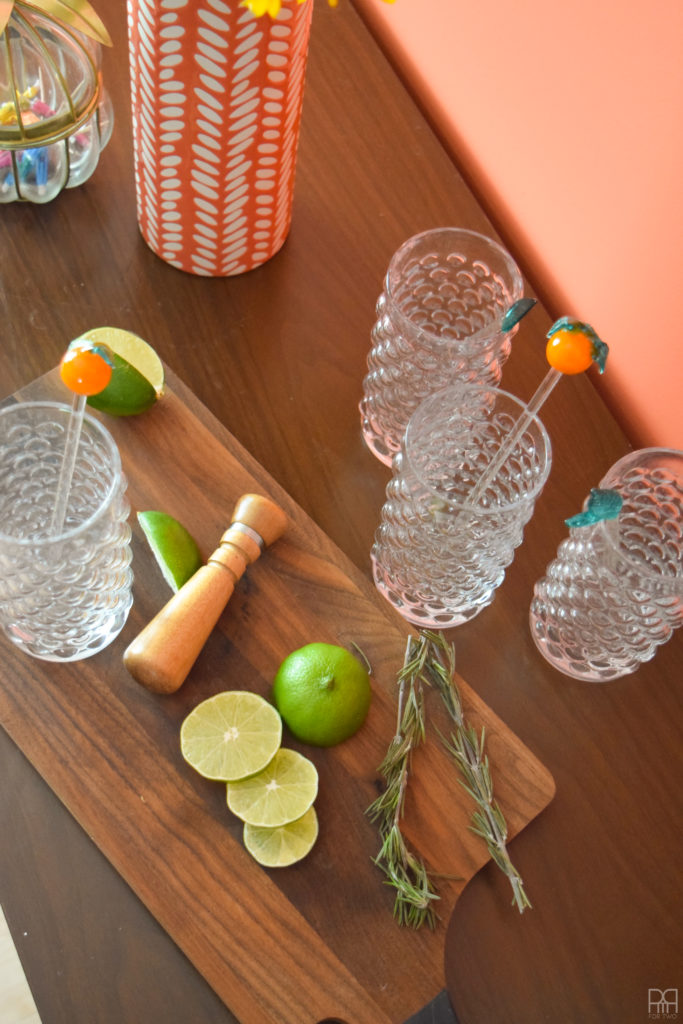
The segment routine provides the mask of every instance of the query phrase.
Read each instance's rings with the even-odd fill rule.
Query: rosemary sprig
[[[461,772],[460,783],[478,806],[471,816],[471,830],[483,839],[493,860],[509,879],[513,892],[513,902],[521,913],[531,906],[520,875],[512,863],[506,847],[508,832],[504,816],[493,794],[493,784],[488,758],[485,752],[485,729],[479,734],[465,719],[461,696],[455,681],[455,648],[439,633],[422,629],[418,638],[408,637],[403,666],[398,676],[399,691],[396,731],[379,769],[386,782],[385,790],[366,810],[370,818],[378,823],[382,847],[373,862],[384,871],[386,883],[396,889],[394,913],[400,924],[417,928],[426,923],[433,928],[437,918],[434,903],[439,897],[423,862],[407,845],[401,830],[401,824],[413,750],[425,740],[424,684],[433,686],[440,694],[454,726],[450,739],[440,736]]]
[[[401,822],[409,776],[412,751],[425,740],[425,721],[423,684],[427,647],[410,635],[407,643],[403,667],[398,675],[399,693],[396,731],[379,769],[385,780],[385,790],[368,808],[366,813],[377,822],[382,845],[374,863],[384,871],[386,883],[396,889],[394,914],[400,924],[418,928],[426,923],[432,929],[436,924],[436,914],[433,904],[439,898],[422,860],[409,849],[401,830]]]
[[[424,631],[422,635],[429,647],[430,654],[426,661],[429,678],[440,694],[455,727],[449,740],[441,738],[454,759],[463,777],[460,782],[479,807],[472,815],[471,829],[485,841],[492,859],[507,876],[513,891],[513,902],[521,913],[532,906],[525,892],[522,878],[510,859],[506,846],[508,832],[505,818],[493,795],[493,785],[488,758],[485,753],[485,729],[478,735],[474,727],[466,723],[461,698],[454,676],[455,668],[455,648],[440,634]]]

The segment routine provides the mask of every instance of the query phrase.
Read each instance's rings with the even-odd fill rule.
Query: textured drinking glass
[[[360,406],[362,431],[367,446],[387,466],[399,448],[410,417],[424,398],[456,382],[498,386],[516,328],[503,333],[500,322],[510,307],[522,297],[524,285],[520,271],[508,253],[495,242],[479,233],[457,228],[442,228],[421,233],[407,240],[392,257],[376,310],[377,318],[371,334],[372,343]]]
[[[70,661],[88,657],[108,645],[122,629],[132,604],[131,531],[126,519],[130,510],[125,495],[126,482],[115,443],[105,428],[89,415],[85,416],[63,529],[51,537],[50,527],[70,410],[69,406],[48,402],[31,402],[0,408],[0,623],[11,640],[27,654],[46,660]]]
[[[618,518],[570,528],[569,537],[562,542],[544,577],[535,586],[530,612],[530,626],[533,639],[543,656],[564,674],[586,681],[603,682],[629,674],[654,656],[657,647],[668,640],[673,630],[683,624],[683,451],[653,448],[633,452],[617,462],[600,483],[600,488],[617,490],[624,500]]]
[[[520,400],[502,390],[471,385],[454,385],[425,400],[410,420],[401,451],[396,457],[371,555],[374,580],[379,590],[407,620],[420,626],[444,628],[469,621],[491,602],[517,547],[551,467],[551,450],[548,435],[540,420],[534,416],[476,502],[471,502],[472,489],[479,483],[526,407]]]

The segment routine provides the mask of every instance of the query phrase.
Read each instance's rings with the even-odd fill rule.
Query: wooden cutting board
[[[308,1024],[330,1018],[352,1024],[400,1024],[444,988],[444,930],[458,894],[489,857],[484,843],[468,830],[472,805],[434,731],[415,757],[406,811],[406,834],[432,870],[451,877],[440,882],[440,923],[435,931],[401,929],[392,918],[393,896],[372,860],[378,849],[377,831],[363,812],[382,788],[377,768],[396,727],[396,675],[401,666],[409,627],[377,593],[368,574],[361,573],[178,380],[170,374],[167,394],[152,412],[130,419],[103,418],[119,445],[133,511],[134,607],[124,631],[106,651],[85,661],[61,665],[31,659],[0,638],[0,719],[5,729],[106,856],[243,1024]],[[302,746],[285,733],[284,743],[310,756],[320,773],[318,842],[308,858],[290,868],[267,871],[256,864],[242,846],[240,823],[227,811],[224,786],[201,778],[181,759],[178,736],[182,719],[201,700],[224,689],[250,689],[267,696],[274,673],[287,652],[312,641],[359,645],[373,666],[373,702],[366,724],[350,741],[328,750]],[[173,696],[156,696],[139,687],[122,666],[122,651],[170,595],[134,517],[136,510],[157,509],[169,512],[191,529],[206,556],[215,548],[241,493],[262,492],[283,506],[290,522],[285,535],[248,569],[184,685]],[[551,801],[555,787],[549,772],[461,679],[466,714],[475,725],[484,725],[497,797],[514,836]],[[20,400],[64,397],[54,371],[15,396]],[[428,702],[429,724],[447,726],[435,694]]]

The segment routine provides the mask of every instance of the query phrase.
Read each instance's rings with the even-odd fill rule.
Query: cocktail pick
[[[511,305],[503,317],[501,323],[501,331],[506,332],[512,330],[533,307],[538,300],[526,297],[523,297]]]
[[[580,527],[618,518],[620,512],[623,505],[623,499],[620,493],[615,489],[592,488],[585,509],[581,512],[565,520],[565,524],[571,528]]]
[[[74,394],[68,424],[50,529],[51,536],[57,535],[63,528],[80,439],[87,397],[103,391],[111,378],[113,363],[110,355],[104,346],[92,344],[81,339],[76,339],[69,346],[60,363],[60,375],[63,382]]]
[[[511,331],[535,305],[538,300],[526,297],[523,297],[512,304],[507,310],[500,321],[499,326],[499,330],[503,333],[507,333]],[[481,336],[487,335],[491,328],[490,324],[485,324],[466,339],[469,345]]]
[[[604,372],[609,349],[590,325],[569,317],[563,317],[554,323],[547,335],[546,357],[551,367],[484,473],[472,489],[467,499],[468,505],[476,505],[503,465],[512,452],[519,439],[527,428],[562,376],[583,373],[594,362],[599,366],[600,374]]]

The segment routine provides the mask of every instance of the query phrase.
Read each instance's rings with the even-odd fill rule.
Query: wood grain
[[[355,1024],[398,1023],[442,989],[443,932],[401,930],[391,918],[391,895],[371,861],[378,839],[364,812],[380,785],[376,770],[395,726],[395,678],[402,659],[408,628],[360,573],[218,423],[195,402],[190,410],[182,384],[174,377],[165,397],[153,411],[129,421],[106,420],[120,448],[133,508],[173,511],[209,553],[239,495],[256,491],[274,500],[287,513],[287,532],[250,567],[181,691],[168,697],[153,696],[130,677],[121,662],[122,649],[150,612],[167,597],[166,586],[137,530],[134,548],[134,608],[124,632],[103,656],[64,666],[30,660],[4,640],[0,706],[3,726],[129,884],[244,1024],[278,1021],[302,1024],[333,1017]],[[224,808],[224,787],[198,778],[179,756],[178,729],[185,714],[203,698],[222,689],[250,689],[267,696],[276,667],[289,651],[311,640],[358,643],[373,667],[373,702],[366,725],[352,740],[328,751],[301,747],[319,768],[321,838],[310,857],[282,873],[263,871],[241,847],[239,825]],[[461,888],[489,857],[483,843],[467,829],[472,806],[435,734],[415,759],[415,775],[407,812],[407,834],[432,870],[458,879],[443,884],[440,912],[445,921]],[[468,714],[478,726],[485,725],[497,793],[513,835],[550,802],[555,788],[549,772],[460,679]],[[20,392],[19,399],[60,394],[56,372]],[[444,726],[437,701],[430,703],[430,718]],[[403,970],[411,959],[423,966],[416,972]]]

